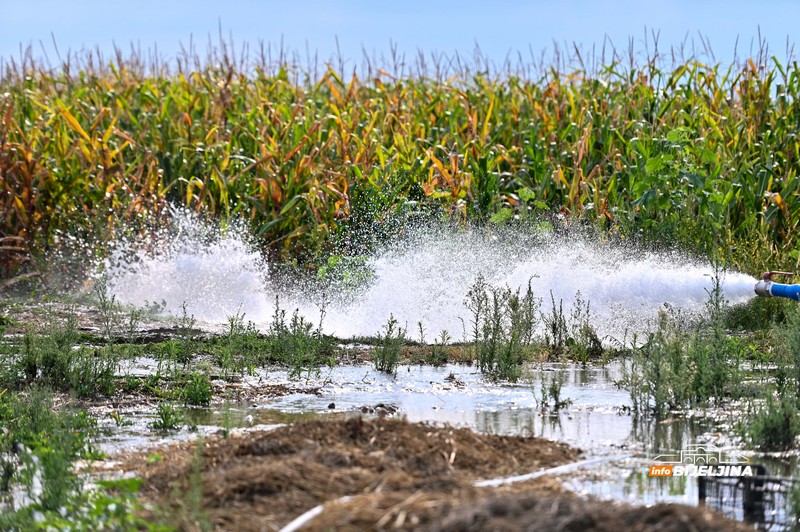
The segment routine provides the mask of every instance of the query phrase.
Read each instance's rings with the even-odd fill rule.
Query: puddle
[[[186,408],[181,411],[182,416],[181,423],[184,428],[173,431],[156,431],[149,426],[155,418],[155,404],[144,404],[131,408],[94,407],[89,409],[98,420],[99,435],[96,440],[96,448],[107,455],[113,455],[124,451],[154,448],[167,442],[191,440],[197,437],[224,433],[225,431],[248,430],[268,430],[298,421],[319,417],[315,414],[301,413],[286,413],[278,411],[248,408],[242,404],[219,405],[207,408]],[[119,423],[112,418],[111,411],[118,414]]]
[[[453,424],[492,434],[538,436],[570,443],[594,455],[612,452],[624,444],[630,432],[630,420],[618,413],[628,402],[628,393],[617,389],[612,382],[620,376],[618,366],[584,369],[568,366],[544,365],[545,373],[562,372],[566,378],[562,388],[562,397],[572,400],[572,404],[557,415],[547,414],[537,407],[536,398],[539,394],[541,374],[538,368],[530,372],[530,380],[522,379],[518,384],[495,384],[487,380],[475,366],[449,365],[437,368],[428,366],[404,366],[399,368],[396,378],[379,373],[366,366],[335,367],[318,378],[308,381],[309,386],[320,387],[318,395],[294,394],[268,400],[257,406],[284,412],[327,412],[332,402],[338,411],[357,411],[363,406],[381,403],[395,405],[409,421],[422,421]],[[271,378],[288,378],[280,373],[270,373]]]

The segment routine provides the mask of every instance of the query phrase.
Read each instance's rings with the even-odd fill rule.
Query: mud
[[[265,432],[245,433],[227,438],[212,437],[199,444],[182,443],[158,450],[158,459],[153,459],[154,453],[129,455],[122,460],[122,469],[145,479],[142,495],[155,509],[150,516],[185,529],[198,529],[205,523],[221,530],[277,530],[316,505],[325,504],[323,512],[307,524],[309,530],[419,529],[434,530],[510,530],[533,529],[572,530],[719,530],[746,529],[705,509],[663,504],[645,509],[604,502],[589,501],[563,490],[557,480],[545,477],[500,488],[477,488],[472,485],[478,480],[531,472],[578,460],[580,452],[564,444],[535,438],[477,434],[467,429],[410,422],[398,419],[355,416],[344,419],[323,419],[297,423]],[[352,496],[348,502],[339,501],[343,496]]]

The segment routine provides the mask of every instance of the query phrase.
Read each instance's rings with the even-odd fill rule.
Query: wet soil
[[[580,452],[562,443],[534,438],[478,434],[467,429],[410,422],[401,419],[352,417],[344,419],[319,419],[281,427],[271,431],[208,438],[202,443],[183,443],[160,449],[156,461],[153,452],[129,455],[122,460],[122,469],[145,479],[142,496],[153,505],[152,516],[185,529],[198,529],[205,523],[222,530],[277,530],[316,505],[325,504],[324,510],[305,526],[310,530],[408,529],[412,530],[724,530],[747,529],[706,509],[664,504],[644,509],[614,503],[589,501],[563,490],[556,479],[544,477],[498,488],[474,488],[478,480],[531,472],[578,460]]]

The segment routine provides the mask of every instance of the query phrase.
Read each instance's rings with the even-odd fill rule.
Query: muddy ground
[[[477,488],[472,485],[479,480],[526,473],[580,460],[580,452],[564,444],[541,439],[478,434],[466,429],[410,423],[400,419],[355,416],[343,419],[322,419],[291,424],[271,431],[210,438],[201,443],[184,443],[122,458],[121,469],[145,478],[142,495],[151,508],[147,517],[188,530],[212,527],[222,530],[278,530],[311,508],[325,503],[323,511],[305,525],[307,530],[360,530],[383,529],[426,530],[701,530],[750,530],[743,525],[729,521],[706,509],[675,505],[659,505],[647,508],[587,500],[565,491],[555,478],[545,477],[496,488]]]

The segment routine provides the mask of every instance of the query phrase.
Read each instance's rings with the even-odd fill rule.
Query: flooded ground
[[[512,529],[545,499],[529,497],[558,497],[564,509],[552,514],[554,519],[573,513],[595,522],[608,507],[587,502],[594,499],[664,508],[658,504],[698,505],[701,497],[696,477],[655,478],[647,475],[650,467],[676,456],[692,444],[712,447],[726,461],[751,461],[766,464],[773,475],[798,476],[796,455],[741,453],[735,427],[744,409],[691,411],[660,422],[632,417],[629,393],[615,385],[625,372],[621,360],[586,365],[545,363],[527,365],[519,383],[495,382],[469,364],[426,365],[402,364],[394,376],[376,371],[373,365],[363,362],[368,346],[342,346],[346,354],[334,366],[292,377],[286,368],[258,368],[250,375],[216,375],[199,335],[190,365],[209,369],[214,399],[207,408],[179,408],[181,419],[176,430],[157,430],[152,427],[158,405],[165,400],[157,394],[119,394],[108,399],[83,403],[97,420],[101,431],[95,445],[111,457],[102,474],[120,474],[118,459],[130,456],[170,456],[184,452],[188,461],[198,439],[223,448],[227,440],[242,442],[302,426],[324,422],[343,427],[355,419],[403,421],[426,424],[426,433],[448,427],[469,430],[480,437],[536,437],[564,444],[580,452],[560,460],[523,463],[512,453],[506,455],[515,465],[504,473],[527,474],[567,462],[581,461],[581,466],[552,472],[544,479],[504,489],[503,503],[491,502],[496,493],[478,493],[472,484],[487,477],[489,470],[472,470],[459,484],[420,496],[399,489],[365,495],[363,500],[335,500],[354,493],[346,490],[335,497],[305,497],[303,505],[292,503],[270,518],[271,528],[282,526],[316,504],[333,504],[326,526],[357,527],[387,519],[406,528],[435,523],[438,528],[469,528],[463,520]],[[120,359],[117,373],[120,380],[145,380],[154,375],[171,373],[162,364],[175,364],[151,355]],[[173,324],[158,324],[134,336],[139,343],[159,343],[176,336]],[[164,477],[160,488],[151,487],[148,496],[157,502],[170,499],[165,490],[172,481]],[[97,335],[96,317],[82,312],[83,331]],[[743,520],[742,505],[735,501],[725,507],[727,516]],[[160,473],[132,466],[129,461],[124,469],[156,479]],[[217,515],[212,522],[231,529],[230,516]],[[625,511],[615,506],[619,520],[608,522],[633,526],[633,521],[624,521]],[[495,523],[496,513],[517,516],[504,525]],[[542,392],[557,383],[558,401]],[[368,521],[340,521],[335,520],[358,515]],[[786,506],[776,511],[778,521],[785,520]],[[471,503],[457,510],[452,498]],[[367,508],[382,508],[383,513],[369,514]],[[22,331],[10,327],[8,339]],[[566,496],[561,487],[583,497]],[[207,482],[216,482],[218,473],[212,472]],[[692,519],[706,519],[705,514],[691,514]],[[316,472],[324,479],[332,471]],[[685,508],[668,514],[683,515]],[[432,515],[424,508],[438,508]],[[19,314],[32,322],[36,317]],[[656,512],[651,517],[668,518]],[[59,306],[48,312],[58,314]]]
[[[648,477],[649,466],[660,463],[658,457],[678,455],[688,445],[705,444],[719,450],[727,460],[748,461],[752,456],[743,456],[731,431],[736,414],[711,411],[692,413],[663,422],[645,421],[630,415],[630,395],[614,384],[623,374],[622,362],[613,361],[604,366],[583,366],[571,364],[541,364],[529,367],[519,384],[490,382],[475,366],[456,364],[435,367],[424,365],[401,366],[395,377],[375,371],[369,364],[330,367],[299,380],[291,378],[286,370],[262,371],[220,388],[215,395],[220,399],[208,408],[185,410],[185,429],[167,434],[147,428],[154,417],[155,400],[126,406],[120,403],[92,407],[105,432],[97,444],[110,455],[159,445],[166,441],[192,441],[199,435],[209,436],[274,429],[296,422],[319,419],[346,421],[357,417],[397,419],[466,428],[484,435],[536,437],[561,442],[581,451],[581,459],[589,461],[588,465],[554,475],[567,489],[588,497],[639,504],[676,503],[697,506],[699,501],[697,478],[682,477],[660,478]],[[558,410],[542,404],[542,383],[561,382],[561,400],[567,404]],[[790,474],[796,462],[790,457],[760,457],[758,463],[768,462],[772,474]],[[156,360],[138,359],[123,367],[123,373],[141,375],[154,372]],[[108,416],[112,411],[130,423],[120,426]],[[742,519],[740,509],[731,508],[729,515]]]

